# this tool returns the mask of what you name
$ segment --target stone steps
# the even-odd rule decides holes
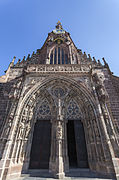
[[[66,175],[66,176],[71,177],[76,177],[91,178],[108,178],[106,176],[98,174],[99,173],[94,172],[89,169],[80,169],[76,168],[78,169],[70,169],[70,170]]]
[[[112,180],[110,179],[105,176],[103,176],[94,172],[93,172],[88,169],[70,169],[70,171],[66,173],[66,178],[65,176],[64,180],[89,180],[91,179],[92,180]],[[27,173],[23,174],[21,174],[23,175],[19,178],[13,180],[55,180],[55,178],[53,178],[53,176],[47,171],[49,170],[29,170]]]

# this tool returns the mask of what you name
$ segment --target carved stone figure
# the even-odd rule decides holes
[[[99,99],[103,102],[107,100],[108,99],[108,95],[104,87],[104,86],[103,82],[99,79],[98,75],[96,74],[97,73],[93,74],[93,81],[95,82],[96,90],[98,94]]]

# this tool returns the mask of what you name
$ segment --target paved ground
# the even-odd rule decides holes
[[[110,179],[107,177],[103,175],[103,176],[99,174],[92,172],[88,169],[71,169],[73,170],[69,170],[71,171],[65,175],[67,176],[63,179],[66,180],[113,180],[111,179]],[[29,170],[27,174],[22,174],[22,177],[15,179],[13,180],[55,180],[51,174],[46,170]]]
[[[63,180],[108,180],[108,179],[94,178],[86,178],[80,177],[78,178],[66,178]],[[51,178],[46,179],[33,177],[26,177],[28,178],[24,178],[14,179],[17,180],[55,180]]]

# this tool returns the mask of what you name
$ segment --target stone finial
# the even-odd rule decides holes
[[[23,60],[25,60],[25,56],[24,55]]]
[[[96,64],[96,61],[95,57],[93,57],[93,60]]]
[[[98,65],[102,65],[99,59],[98,61]]]
[[[92,59],[90,55],[91,54],[88,54],[89,60],[93,61],[92,60]]]
[[[18,59],[18,63],[20,63],[21,59]]]
[[[104,65],[107,65],[105,58],[103,57],[102,59],[104,63]]]
[[[12,61],[9,66],[11,67],[15,65],[14,64],[16,57],[14,56]]]
[[[104,63],[104,65],[105,67],[109,68],[109,67],[104,57],[102,59]]]
[[[60,20],[59,22],[58,20],[57,24],[61,24]]]
[[[87,58],[86,52],[85,51],[83,55],[85,59],[86,58]]]
[[[104,63],[104,67],[106,67],[111,75],[113,74],[110,69],[109,66],[104,57],[102,59]]]
[[[24,56],[21,62],[22,64],[25,60],[25,56]]]
[[[56,27],[56,29],[63,29],[60,21],[58,21]]]
[[[29,60],[30,56],[30,55],[29,53],[26,60]]]
[[[12,60],[12,62],[10,62],[8,69],[5,71],[4,71],[7,75],[9,72],[10,68],[14,66],[14,64],[16,57],[14,56]]]
[[[14,56],[12,62],[14,64],[16,57],[17,56]]]

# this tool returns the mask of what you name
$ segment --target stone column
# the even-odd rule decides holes
[[[66,149],[65,149],[67,141],[66,136],[66,123],[64,119],[63,113],[62,112],[62,108],[61,101],[59,98],[58,103],[57,115],[53,121],[52,119],[52,138],[51,149],[51,153],[49,167],[50,172],[52,172],[53,173],[55,178],[62,179],[65,177],[65,171],[68,171],[69,166],[68,165],[68,157]]]
[[[64,167],[63,152],[63,132],[64,126],[63,117],[59,115],[57,118],[56,127],[56,156],[55,165],[55,169],[54,176],[59,179],[63,179],[65,175],[64,171]]]

